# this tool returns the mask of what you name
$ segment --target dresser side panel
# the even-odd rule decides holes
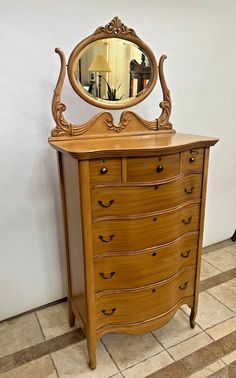
[[[86,320],[86,310],[85,293],[84,270],[83,247],[81,215],[80,196],[79,173],[79,168],[78,161],[63,153],[62,158],[62,164],[64,184],[65,197],[66,215],[67,221],[68,243],[69,257],[70,267],[71,283],[72,301],[84,323]],[[73,299],[76,298],[76,301]]]

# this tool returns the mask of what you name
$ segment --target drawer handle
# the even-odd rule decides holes
[[[189,158],[189,162],[191,163],[195,162],[195,156],[194,158],[193,156]]]
[[[106,275],[105,273],[101,272],[100,271],[100,276],[104,279],[110,279],[114,276],[115,272],[112,272]]]
[[[104,175],[105,174],[107,173],[108,169],[106,167],[102,167],[100,170],[100,174]]]
[[[163,165],[159,165],[158,167],[157,165],[156,171],[159,173],[163,171],[164,169]]]
[[[188,282],[188,281],[183,284],[179,286],[180,291],[181,290],[185,290],[187,288]]]
[[[116,234],[113,234],[109,236],[109,239],[103,239],[105,238],[101,235],[99,235],[99,238],[102,242],[106,243],[111,242],[115,235]]]
[[[110,202],[104,203],[102,202],[104,201],[98,200],[98,203],[101,207],[106,208],[110,207],[114,202],[113,198],[112,200],[108,201]]]
[[[116,308],[113,308],[113,309],[106,311],[108,310],[101,310],[101,311],[104,315],[109,316],[113,315],[116,310]]]
[[[185,193],[190,194],[193,192],[194,187],[190,187],[192,188],[187,189],[189,188],[185,188]]]
[[[191,250],[188,250],[188,251],[181,253],[181,256],[184,258],[188,258]]]
[[[183,219],[182,222],[187,225],[191,223],[192,217],[193,216],[189,217],[188,219]]]

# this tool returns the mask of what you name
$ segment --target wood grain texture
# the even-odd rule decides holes
[[[135,214],[138,210],[140,214],[155,211],[161,210],[176,206],[188,201],[199,200],[201,197],[201,186],[202,174],[194,174],[179,177],[169,180],[164,180],[154,185],[136,186],[117,186],[115,187],[107,186],[98,187],[91,190],[91,195],[92,217],[95,218],[107,216],[111,215],[115,216]]]
[[[161,214],[134,219],[112,219],[100,221],[93,224],[93,241],[94,255],[105,252],[127,251],[142,248],[155,246],[159,244],[163,244],[175,239],[182,234],[192,231],[197,231],[199,226],[199,203],[185,205],[176,210],[172,210]]]
[[[111,289],[129,288],[148,285],[152,283],[158,282],[173,276],[179,271],[184,268],[191,265],[196,265],[197,247],[198,234],[185,236],[170,246],[159,247],[151,249],[145,252],[129,254],[122,253],[122,254],[114,256],[97,256],[94,260],[94,276],[95,292]]]
[[[133,135],[123,136],[118,134],[113,137],[106,136],[100,137],[88,136],[84,138],[76,139],[70,138],[65,141],[50,141],[51,146],[57,150],[71,155],[75,158],[82,160],[97,158],[136,156],[152,156],[158,154],[167,154],[179,152],[185,150],[195,149],[205,147],[212,146],[219,140],[216,138],[212,138],[187,134],[175,133],[169,133],[157,134],[149,131],[148,135]]]
[[[98,159],[92,160],[89,162],[89,166],[90,182],[92,184],[100,183],[113,182],[119,182],[121,181],[122,171],[122,164],[121,159],[115,159],[109,158],[111,159]],[[105,173],[102,173],[104,169],[105,169]]]
[[[177,277],[167,283],[153,285],[152,287],[136,291],[126,290],[128,291],[115,291],[110,294],[105,294],[96,298],[96,327],[99,328],[109,324],[117,325],[124,323],[140,322],[157,316],[167,311],[171,308],[178,302],[185,297],[189,297],[193,296],[194,290],[194,283],[195,269],[188,269]],[[135,304],[132,307],[131,303]]]
[[[182,172],[192,171],[194,169],[202,169],[203,165],[204,157],[204,149],[202,148],[198,149],[191,149],[187,151],[182,152]]]
[[[144,157],[128,158],[127,161],[127,180],[131,182],[134,181],[140,182],[145,181],[153,181],[160,180],[166,178],[175,176],[179,174],[180,165],[179,164],[180,158],[180,154],[176,153],[177,154],[165,155],[158,155],[153,157],[149,157],[143,158]]]

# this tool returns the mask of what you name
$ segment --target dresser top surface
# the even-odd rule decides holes
[[[86,159],[103,157],[132,156],[150,156],[157,153],[174,153],[186,149],[205,147],[213,146],[219,140],[216,138],[180,133],[167,133],[159,134],[155,134],[141,135],[120,135],[97,138],[92,138],[90,137],[75,139],[53,141],[49,142],[52,147],[61,152],[69,154],[75,158],[80,159]]]

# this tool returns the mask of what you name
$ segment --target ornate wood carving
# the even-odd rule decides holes
[[[125,111],[121,114],[119,123],[115,125],[112,115],[108,112],[103,112],[99,113],[87,122],[82,124],[73,124],[67,121],[63,114],[66,109],[66,105],[61,102],[61,94],[65,78],[66,70],[66,59],[62,50],[56,47],[55,52],[59,55],[61,64],[59,76],[54,92],[52,103],[52,113],[57,126],[51,131],[51,136],[50,140],[74,138],[82,135],[83,134],[97,136],[101,135],[104,136],[110,131],[117,134],[123,132],[131,134],[132,133],[147,134],[148,130],[155,132],[174,132],[172,125],[169,120],[171,112],[171,99],[170,92],[166,84],[163,67],[164,61],[167,57],[165,55],[161,56],[159,63],[159,71],[161,86],[163,94],[163,100],[160,104],[162,112],[158,119],[151,121],[145,120],[135,113],[130,111]],[[106,33],[110,35],[129,36],[127,38],[137,37],[133,29],[131,29],[124,25],[118,17],[115,17],[112,21],[103,27],[97,28],[94,34]],[[103,128],[102,129],[102,125],[107,127]]]
[[[131,35],[137,37],[137,36],[134,30],[130,28],[125,25],[121,21],[118,17],[114,17],[110,22],[103,27],[103,26],[98,27],[94,33],[95,35],[103,32],[109,34],[109,36],[113,34],[114,34],[114,36],[122,35],[126,36],[130,34]]]
[[[172,108],[170,92],[166,84],[163,67],[164,61],[167,57],[166,55],[162,55],[159,62],[159,74],[163,96],[163,100],[160,104],[160,106],[162,110],[162,112],[160,116],[157,121],[158,123],[158,129],[172,129],[172,125],[169,121],[170,116],[171,112],[171,106]]]

